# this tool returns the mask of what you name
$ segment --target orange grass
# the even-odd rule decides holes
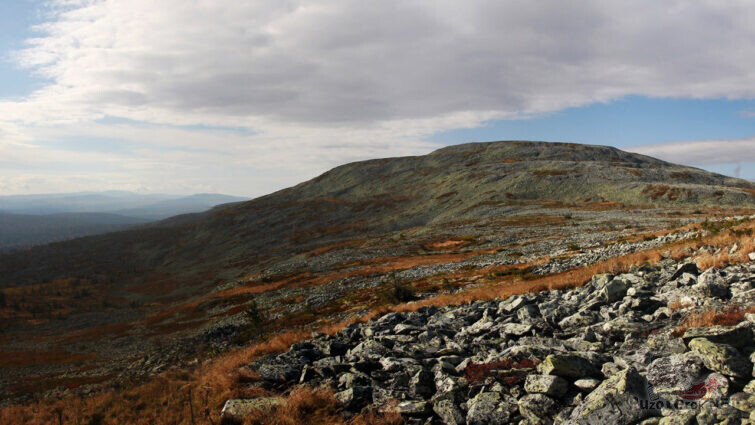
[[[698,327],[727,326],[733,326],[742,322],[745,318],[745,314],[750,313],[755,313],[755,306],[744,307],[738,306],[733,306],[720,310],[711,310],[695,313],[689,316],[676,328],[672,334],[677,337],[683,335],[688,329]]]

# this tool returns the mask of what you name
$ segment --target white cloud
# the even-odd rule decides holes
[[[522,1],[385,0],[380,2],[281,0],[257,1],[145,0],[52,0],[49,20],[38,28],[40,35],[15,56],[20,63],[49,78],[51,83],[22,100],[0,100],[0,139],[38,146],[36,152],[66,158],[70,138],[103,138],[97,159],[113,158],[114,176],[101,185],[164,186],[171,170],[175,187],[212,187],[225,192],[255,194],[289,185],[342,162],[370,157],[425,153],[436,146],[421,141],[431,133],[449,129],[476,126],[489,119],[534,114],[615,99],[629,94],[649,96],[755,98],[755,26],[755,8],[749,0],[729,1]],[[211,130],[177,129],[169,126],[196,125],[247,127],[255,133],[247,135]],[[164,125],[104,124],[96,122],[105,115]],[[75,155],[80,173],[100,167],[96,159]],[[19,160],[35,170],[33,157],[21,155]],[[62,171],[54,177],[59,180],[75,174]],[[28,172],[50,180],[48,173]]]
[[[625,150],[651,156],[671,162],[685,164],[702,166],[715,164],[748,162],[755,160],[755,137],[746,139],[708,140],[666,143],[652,145],[634,146]]]

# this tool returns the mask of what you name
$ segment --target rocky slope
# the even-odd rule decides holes
[[[391,313],[364,324],[353,324],[333,336],[319,334],[278,356],[267,357],[249,366],[261,376],[260,386],[278,390],[299,384],[331,386],[347,415],[367,409],[397,409],[409,424],[676,424],[755,423],[755,339],[755,315],[744,311],[755,311],[755,262],[700,271],[693,262],[680,263],[669,258],[654,266],[642,266],[620,275],[596,275],[586,286],[566,291],[549,291],[444,308],[424,307],[415,312]],[[685,313],[693,310],[727,311],[742,323],[725,326],[679,328]],[[225,405],[225,418],[231,422],[261,403],[276,404],[277,398],[258,400],[231,400]]]
[[[535,276],[557,272],[669,242],[653,233],[717,217],[745,213],[755,207],[751,183],[606,147],[528,142],[499,142],[453,146],[419,157],[379,159],[344,165],[302,184],[251,201],[225,206],[200,215],[181,216],[134,230],[64,242],[0,257],[0,363],[5,365],[0,381],[0,397],[7,398],[74,387],[78,389],[158,372],[187,359],[239,345],[259,336],[247,331],[246,312],[254,302],[264,312],[263,331],[268,335],[294,328],[315,328],[395,302],[390,286],[397,280],[419,299],[483,284],[504,285],[518,273]]]

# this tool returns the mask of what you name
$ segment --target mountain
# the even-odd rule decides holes
[[[755,212],[755,185],[749,182],[604,146],[516,141],[454,145],[423,156],[379,159],[343,165],[301,184],[249,201],[218,206],[206,212],[188,214],[124,231],[39,246],[26,251],[0,255],[0,282],[6,307],[0,309],[6,329],[0,337],[0,349],[66,351],[98,357],[96,368],[86,369],[87,376],[111,377],[118,373],[152,373],[183,355],[196,355],[197,347],[243,340],[251,306],[264,312],[264,333],[339,320],[405,297],[397,284],[408,285],[416,296],[451,291],[489,279],[547,273],[553,263],[558,270],[632,251],[660,246],[668,242],[653,232],[689,225],[706,219]],[[8,369],[9,377],[25,377],[35,369]],[[49,362],[37,361],[40,376],[54,369]]]
[[[64,213],[44,215],[29,215],[0,213],[0,251],[12,249],[25,248],[46,243],[54,242],[86,236],[123,230],[136,225],[146,223],[148,220],[119,215],[103,213]]]
[[[88,192],[55,194],[21,195],[0,196],[0,212],[19,214],[44,215],[48,214],[93,212],[123,215],[150,220],[158,220],[180,214],[200,212],[220,204],[243,201],[247,198],[218,194],[200,194],[188,196],[157,194],[141,194],[124,191],[107,191],[105,192]]]

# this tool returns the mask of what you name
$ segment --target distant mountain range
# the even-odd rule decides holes
[[[218,194],[197,194],[188,196],[161,194],[141,194],[124,191],[107,191],[105,192],[83,192],[73,193],[0,196],[0,212],[16,214],[25,214],[42,215],[66,213],[105,213],[123,215],[143,219],[149,221],[158,220],[180,214],[200,212],[220,204],[249,200],[245,198]]]
[[[246,200],[246,198],[217,194],[199,194],[187,196],[160,194],[141,194],[123,191],[0,196],[0,251],[11,249],[24,248],[46,243],[123,230],[138,225],[182,214],[202,212],[218,205]]]

